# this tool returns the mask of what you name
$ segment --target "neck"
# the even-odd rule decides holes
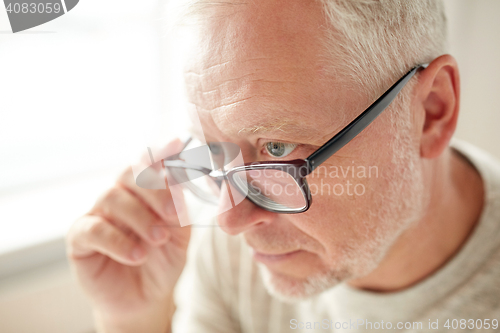
[[[438,159],[429,161],[431,173],[429,191],[431,195],[429,206],[423,219],[403,232],[376,269],[366,276],[348,281],[350,286],[360,289],[381,292],[392,292],[405,289],[425,279],[443,267],[454,255],[458,253],[467,240],[478,221],[483,207],[483,200],[484,192],[481,178],[476,169],[455,151],[449,149]]]

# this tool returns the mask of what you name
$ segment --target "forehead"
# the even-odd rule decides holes
[[[301,135],[307,137],[339,126],[345,116],[343,111],[345,103],[332,77],[326,74],[325,50],[323,46],[325,21],[319,2],[294,0],[276,1],[250,1],[243,5],[215,8],[211,9],[199,30],[199,43],[188,64],[185,76],[189,99],[196,107],[204,132],[212,134],[216,132],[227,137],[257,135],[268,132],[279,133],[281,137]]]

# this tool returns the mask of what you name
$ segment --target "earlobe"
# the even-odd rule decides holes
[[[455,130],[457,122],[459,110],[459,102],[460,88],[458,67],[454,58],[450,55],[443,55],[432,62],[421,74],[418,85],[419,107],[423,109],[425,118],[423,122],[421,137],[421,156],[425,158],[437,158],[446,148]]]

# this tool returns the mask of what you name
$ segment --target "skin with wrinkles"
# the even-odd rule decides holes
[[[394,292],[415,285],[440,269],[459,251],[476,225],[483,208],[484,194],[482,181],[478,173],[466,159],[448,146],[455,129],[459,112],[460,80],[457,63],[451,55],[441,55],[411,80],[391,105],[367,128],[307,177],[310,188],[326,185],[362,185],[367,191],[357,195],[313,193],[313,204],[307,212],[299,214],[276,214],[261,209],[246,200],[217,217],[221,229],[231,235],[241,237],[253,251],[268,291],[284,300],[294,300],[316,294],[344,281],[352,287],[373,292]],[[203,1],[199,9],[199,42],[189,58],[185,73],[191,116],[198,117],[207,141],[232,142],[240,146],[245,162],[279,160],[267,151],[266,146],[290,147],[284,160],[303,159],[323,144],[373,102],[370,92],[345,82],[355,82],[328,70],[335,60],[337,69],[343,66],[339,59],[328,59],[322,44],[327,24],[319,1],[287,0],[249,0],[243,3]],[[67,254],[78,281],[91,301],[98,332],[165,332],[170,330],[175,306],[173,292],[186,263],[191,227],[177,227],[189,218],[179,189],[149,190],[138,186],[130,168],[119,177],[114,185],[100,197],[90,211],[75,221],[67,235]],[[350,173],[335,178],[324,169],[356,167],[377,167],[377,176],[363,177]],[[182,149],[183,143],[175,139],[158,152],[158,156],[172,156]],[[352,78],[360,73],[343,73]]]
[[[408,235],[420,235],[432,220],[427,214],[435,209],[429,202],[436,188],[445,184],[431,184],[432,175],[436,173],[438,163],[421,159],[422,127],[425,121],[425,108],[419,100],[397,101],[355,139],[324,163],[324,167],[377,166],[379,178],[356,178],[349,175],[341,180],[316,173],[307,177],[310,185],[346,183],[361,184],[367,189],[363,195],[339,196],[320,194],[313,196],[313,204],[308,212],[296,215],[276,214],[265,211],[246,201],[218,217],[218,224],[230,235],[240,234],[254,251],[265,254],[295,253],[290,259],[260,264],[264,279],[270,292],[286,300],[307,297],[347,279],[354,286],[360,281],[370,281],[361,286],[370,289],[390,289],[387,276],[391,272],[405,271],[395,285],[395,289],[411,284],[437,267],[443,258],[409,271],[405,264],[386,260],[408,250],[402,241],[413,245],[417,240]],[[276,160],[265,151],[266,142],[294,143],[299,146],[283,160],[304,159],[373,102],[354,88],[341,83],[326,72],[322,27],[326,25],[320,6],[314,2],[288,1],[255,1],[243,7],[213,9],[218,13],[223,11],[223,21],[216,15],[205,20],[199,35],[198,47],[188,63],[185,75],[192,111],[198,114],[206,141],[234,142],[240,146],[245,162]],[[394,114],[394,107],[411,109],[401,117]],[[448,151],[443,154],[443,159],[456,159]]]

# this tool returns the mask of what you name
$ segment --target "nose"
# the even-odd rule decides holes
[[[257,206],[243,196],[233,187],[228,184],[225,180],[221,187],[226,187],[227,191],[224,195],[221,195],[219,207],[219,212],[221,212],[217,217],[218,224],[223,231],[231,235],[236,235],[249,230],[254,227],[269,224],[275,218],[277,214],[265,210]]]

